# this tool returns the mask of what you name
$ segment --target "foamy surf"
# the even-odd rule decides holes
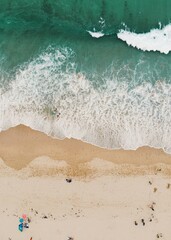
[[[123,41],[124,41],[129,45],[137,48],[138,49],[145,51],[158,51],[162,53],[167,54],[171,51],[171,24],[170,24],[160,29],[152,29],[150,32],[146,33],[138,33],[131,32],[127,30],[120,30],[120,31],[117,35],[117,37]]]
[[[111,149],[136,149],[141,146],[150,146],[158,148],[162,148],[171,154],[171,114],[170,110],[171,96],[171,85],[164,82],[157,82],[154,86],[150,83],[143,83],[130,89],[128,81],[118,81],[119,74],[128,77],[125,73],[126,66],[116,69],[110,76],[110,73],[103,74],[104,84],[95,88],[90,80],[82,73],[76,73],[76,64],[74,60],[74,54],[71,49],[66,48],[62,49],[57,49],[49,48],[33,60],[22,66],[18,70],[15,77],[11,83],[8,91],[2,92],[0,98],[0,129],[4,130],[17,125],[22,124],[43,132],[50,136],[62,139],[66,137],[78,139],[91,143],[95,145]],[[138,72],[140,80],[144,76],[143,73]]]

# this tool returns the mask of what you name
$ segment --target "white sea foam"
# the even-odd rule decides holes
[[[93,31],[89,31],[87,30],[88,33],[94,38],[99,38],[104,36],[105,34],[104,35],[103,30],[105,27],[105,18],[104,20],[101,16],[98,22],[99,27],[101,30],[102,31],[97,31],[95,27],[94,26]]]
[[[171,24],[170,24],[160,29],[152,29],[150,32],[146,33],[142,33],[136,34],[138,33],[131,32],[127,30],[119,30],[121,31],[117,34],[118,38],[126,42],[127,44],[142,50],[145,51],[158,51],[162,53],[168,54],[171,50]]]
[[[171,153],[171,85],[162,82],[158,82],[153,86],[149,83],[145,83],[130,90],[128,83],[117,80],[119,73],[104,76],[107,85],[102,88],[94,88],[91,82],[81,73],[77,74],[72,51],[68,49],[55,50],[49,48],[47,51],[35,59],[18,70],[15,78],[12,82],[8,91],[0,94],[0,129],[3,130],[19,124],[24,124],[32,128],[43,132],[51,136],[63,139],[64,137],[80,139],[102,147],[113,148],[135,149],[141,146],[148,145],[158,148],[162,148],[166,151]]]
[[[101,32],[97,32],[87,31],[91,36],[95,38],[99,38],[104,36],[104,33]]]

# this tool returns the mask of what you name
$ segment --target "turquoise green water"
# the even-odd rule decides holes
[[[128,46],[117,38],[117,33],[126,26],[129,30],[138,33],[147,32],[154,28],[159,28],[159,22],[162,26],[169,25],[171,18],[171,0],[145,0],[141,1],[129,0],[96,0],[92,1],[86,0],[65,0],[61,1],[43,0],[34,0],[30,1],[20,0],[0,0],[0,83],[1,95],[0,110],[3,117],[0,123],[0,129],[5,129],[11,126],[22,123],[57,137],[71,137],[80,138],[98,145],[111,148],[135,148],[142,145],[151,145],[163,148],[170,152],[170,147],[167,143],[170,132],[170,95],[169,91],[171,80],[171,54],[165,55],[158,52],[144,52]],[[94,38],[86,31],[95,31],[104,32],[104,38]],[[50,116],[45,116],[47,112],[53,113],[53,122],[45,122]],[[54,118],[55,114],[60,112],[61,116],[60,121]],[[6,117],[10,111],[12,115],[9,121]]]
[[[55,44],[56,47],[64,46],[71,47],[77,55],[78,61],[78,66],[81,63],[88,68],[90,67],[88,63],[93,64],[104,68],[113,61],[119,60],[123,61],[135,57],[137,59],[142,57],[142,53],[138,53],[132,49],[130,51],[125,45],[117,40],[115,35],[124,23],[132,30],[139,32],[148,32],[150,29],[158,27],[160,21],[162,25],[166,25],[170,22],[171,16],[171,2],[168,0],[164,0],[127,1],[123,0],[117,1],[103,0],[89,1],[86,0],[82,1],[75,0],[57,1],[43,0],[27,1],[20,0],[11,1],[1,0],[0,17],[0,51],[5,56],[6,60],[4,64],[8,70],[28,60],[33,57],[50,44]],[[111,33],[111,36],[107,36],[103,39],[93,39],[85,30],[93,30],[94,26],[98,32],[103,30],[106,35]],[[104,19],[106,23],[99,23],[100,18]],[[153,60],[158,54],[150,54]]]

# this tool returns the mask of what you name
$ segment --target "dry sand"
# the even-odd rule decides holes
[[[143,240],[155,240],[160,239],[167,240],[171,240],[171,230],[170,226],[171,220],[171,156],[166,154],[161,150],[152,149],[147,147],[141,148],[136,151],[110,150],[103,149],[72,139],[59,140],[53,139],[40,132],[34,131],[24,126],[19,126],[0,133],[0,174],[0,240],[30,240],[31,236],[35,240],[68,240],[70,236],[73,240],[111,240],[115,239],[124,240],[130,240],[134,239]],[[18,230],[19,218],[24,212],[32,219],[28,229],[24,229],[22,233]],[[69,178],[71,182],[65,180]]]
[[[86,181],[73,179],[72,183],[67,183],[64,177],[32,177],[27,179],[23,179],[15,176],[7,177],[0,177],[0,181],[1,185],[0,190],[0,239],[3,240],[30,240],[30,236],[35,240],[68,240],[69,236],[76,240],[112,240],[116,239],[123,240],[130,240],[134,239],[143,240],[157,240],[157,234],[161,235],[160,239],[171,240],[171,230],[170,226],[171,220],[171,188],[168,188],[168,183],[171,183],[171,178],[160,176],[149,175],[151,176],[141,176],[137,177],[129,176],[125,177],[121,176],[104,176]],[[32,219],[28,229],[26,229],[22,232],[18,231],[19,218],[24,212]],[[158,190],[154,191],[155,187]]]

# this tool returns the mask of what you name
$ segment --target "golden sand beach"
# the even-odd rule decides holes
[[[59,140],[51,138],[40,132],[31,129],[21,125],[0,133],[0,226],[4,226],[0,230],[0,239],[5,240],[28,240],[32,237],[33,240],[88,240],[111,240],[115,239],[124,240],[130,240],[134,239],[143,240],[155,240],[159,239],[170,240],[171,234],[170,224],[171,218],[171,156],[158,149],[153,149],[146,146],[135,151],[115,150],[109,150],[100,148],[77,140],[71,139]],[[29,228],[21,232],[18,229],[19,219],[24,212],[30,219]]]

